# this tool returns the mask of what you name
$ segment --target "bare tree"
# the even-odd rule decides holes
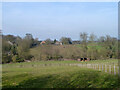
[[[89,41],[93,43],[96,39],[97,37],[93,34],[95,33],[91,33],[89,37]]]
[[[82,43],[86,43],[87,42],[88,34],[84,32],[82,33],[80,33],[80,39]]]
[[[63,37],[59,40],[64,44],[72,44],[72,39],[71,38]]]
[[[84,32],[82,33],[80,33],[80,39],[82,43],[83,52],[84,52],[83,56],[86,57],[87,57],[87,42],[88,34]]]

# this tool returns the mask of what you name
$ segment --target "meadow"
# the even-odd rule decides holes
[[[3,64],[2,67],[2,87],[5,88],[119,88],[118,77],[118,75],[115,75],[107,73],[89,68],[83,68],[74,65],[72,66],[69,64],[87,64],[85,63],[93,64],[108,63],[106,64],[118,63],[118,60],[114,59],[110,59],[112,60],[98,60],[86,62],[79,62],[74,60],[70,61],[43,61],[27,62],[19,63],[7,64]]]
[[[120,44],[120,40],[113,31],[117,29],[112,26],[116,26],[114,22],[111,18],[113,18],[115,14],[113,16],[110,9],[109,11],[108,8],[112,9],[113,5],[106,4],[96,6],[97,3],[89,5],[88,3],[83,5],[78,3],[68,3],[51,3],[47,4],[43,3],[40,4],[35,2],[32,6],[32,3],[28,4],[27,3],[23,4],[21,3],[18,5],[8,3],[4,3],[3,10],[7,10],[8,13],[4,12],[4,26],[6,31],[0,29],[0,35],[2,39],[1,43],[2,48],[0,51],[2,51],[1,56],[2,59],[0,63],[0,68],[2,65],[2,76],[2,89],[9,88],[28,88],[26,89],[34,88],[32,89],[39,88],[120,88],[120,84],[119,80],[120,72],[118,62],[120,47],[118,47]],[[62,4],[62,9],[59,8]],[[102,14],[106,12],[109,14]],[[109,18],[112,21],[110,23]],[[94,18],[94,14],[96,15]],[[104,17],[100,17],[103,15]],[[109,21],[108,23],[105,21]]]

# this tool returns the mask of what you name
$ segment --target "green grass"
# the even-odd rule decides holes
[[[88,62],[81,62],[84,63],[97,64],[118,64],[118,60],[116,59],[109,59],[107,60],[92,60]]]
[[[78,66],[71,66],[65,65],[63,64],[72,63],[81,63],[83,62],[73,61],[43,61],[39,62],[20,63],[12,64],[7,64],[3,65],[3,69],[2,73],[3,77],[2,80],[2,84],[3,88],[118,88],[118,80],[117,76],[112,75],[102,72],[90,69],[77,67]],[[106,63],[109,61],[91,61],[88,63],[102,63],[102,62]],[[25,67],[18,67],[22,65]],[[112,60],[108,62],[113,62]],[[31,65],[33,65],[34,64],[33,68]],[[60,64],[58,67],[57,64]],[[42,65],[46,65],[47,66],[42,66]],[[117,62],[117,60],[115,60],[115,61]],[[52,64],[54,65],[49,65]],[[36,65],[38,66],[35,66]]]
[[[81,62],[76,60],[72,60],[62,61],[53,61],[55,60],[47,61],[34,61],[30,62],[16,63],[8,64],[4,64],[3,67],[5,66],[9,66],[7,67],[12,66],[25,65],[25,66],[30,65],[35,65],[48,64],[63,64],[76,63],[81,63],[85,64],[83,63],[87,64],[85,63],[92,64],[118,64],[118,59],[109,59],[107,60],[93,60],[85,62]]]
[[[88,48],[93,47],[99,49],[104,48],[102,46],[97,44],[98,43],[89,43],[88,46]],[[81,47],[82,48],[81,44],[78,44],[74,46]]]

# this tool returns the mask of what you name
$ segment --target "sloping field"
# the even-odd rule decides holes
[[[99,71],[91,69],[85,68],[81,68],[77,66],[70,66],[66,64],[75,63],[81,63],[83,62],[71,61],[42,61],[40,62],[28,62],[24,63],[8,64],[3,65],[3,73],[2,84],[3,88],[117,88],[119,87],[118,83],[118,79],[117,75],[113,75]],[[93,63],[92,61],[89,63]],[[110,61],[111,62],[114,60]],[[98,62],[100,62],[99,60]],[[97,64],[97,61],[96,62]],[[105,64],[105,61],[104,62]]]

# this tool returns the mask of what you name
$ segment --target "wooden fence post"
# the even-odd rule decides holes
[[[94,69],[94,65],[92,63],[92,69]]]
[[[90,68],[89,64],[88,63],[88,68]]]
[[[92,68],[92,63],[91,65],[91,70]]]
[[[95,64],[94,65],[94,69],[96,69]]]
[[[103,63],[102,65],[102,72],[103,70]]]
[[[95,64],[95,69],[97,69],[97,64]]]
[[[97,70],[99,70],[99,65],[97,63]]]
[[[119,65],[118,67],[118,77],[119,75]]]
[[[109,65],[109,72],[111,75],[111,65]]]
[[[100,65],[101,66],[99,63],[99,71],[101,71]]]
[[[115,63],[114,65],[114,75],[116,75],[116,69],[115,71],[116,67],[115,69]]]
[[[97,70],[99,70],[99,65],[97,63]]]
[[[95,64],[95,69],[97,69],[97,64]]]
[[[107,65],[105,63],[105,72],[107,72]]]
[[[120,68],[119,70],[120,67],[118,65],[118,76],[120,80]]]

